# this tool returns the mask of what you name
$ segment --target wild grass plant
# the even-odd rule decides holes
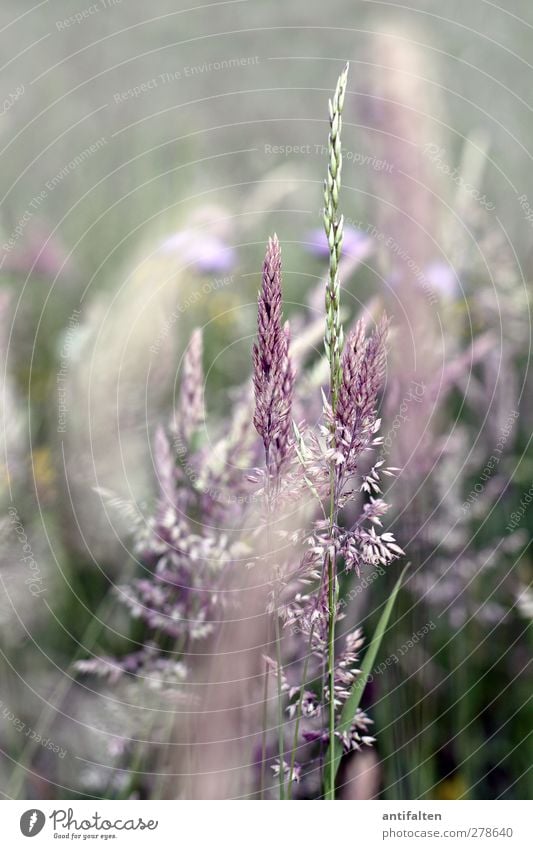
[[[455,168],[456,148],[437,133],[430,108],[417,98],[425,73],[412,42],[386,34],[379,45],[380,69],[359,67],[353,92],[344,71],[330,102],[329,141],[305,157],[269,161],[265,174],[259,152],[245,154],[254,179],[223,208],[210,206],[212,197],[226,201],[227,160],[197,169],[207,203],[195,211],[191,191],[166,178],[165,195],[154,189],[158,235],[137,228],[123,245],[129,273],[117,279],[116,261],[107,275],[112,294],[90,287],[75,330],[67,324],[76,293],[65,281],[58,313],[45,286],[58,269],[39,266],[40,299],[11,297],[0,304],[0,358],[5,371],[3,421],[6,459],[1,496],[13,509],[0,528],[4,545],[2,647],[11,663],[2,692],[0,777],[8,795],[95,796],[101,798],[524,798],[530,788],[526,634],[530,621],[530,471],[525,380],[529,334],[528,289],[500,224],[500,196],[482,183],[481,165],[488,167],[487,138],[466,138],[453,182],[442,177],[442,163]],[[56,435],[56,377],[69,339],[67,433]],[[28,539],[46,591],[40,599],[29,593],[18,555]],[[90,230],[84,251],[101,260],[123,232],[108,226],[105,240]],[[27,239],[18,246],[29,254],[19,281],[15,256],[3,268],[3,283],[20,286],[36,258]],[[321,202],[313,168],[327,166],[322,228],[305,231]],[[60,759],[17,730],[24,723],[69,751]],[[92,274],[83,254],[68,266],[80,285]],[[267,234],[277,231],[266,247],[256,319],[253,296]],[[167,149],[168,169],[188,158],[174,141]],[[397,592],[402,547],[411,561],[408,578]],[[311,90],[297,115],[304,116],[321,89]],[[51,303],[38,335],[33,331],[43,303]],[[459,183],[480,186],[475,198],[455,189]],[[475,201],[486,191],[499,215]],[[317,121],[305,125],[309,138],[323,129]],[[343,107],[359,124],[342,126]]]
[[[371,721],[359,704],[387,624],[397,587],[366,650],[365,672],[356,668],[365,639],[358,627],[340,636],[338,628],[346,613],[339,601],[340,574],[357,579],[369,569],[393,564],[403,553],[390,532],[382,530],[382,519],[388,508],[382,497],[381,479],[396,472],[371,455],[380,447],[378,405],[385,374],[388,320],[384,315],[369,336],[363,319],[356,322],[345,339],[341,319],[341,261],[344,220],[339,212],[342,165],[342,115],[349,67],[339,78],[329,109],[329,159],[324,191],[324,222],[329,258],[325,298],[324,346],[329,379],[322,393],[322,413],[317,425],[293,418],[298,377],[291,357],[291,328],[283,319],[281,246],[276,235],[268,241],[258,302],[257,339],[253,348],[253,416],[248,413],[252,399],[246,387],[218,445],[206,445],[200,436],[205,419],[201,331],[193,332],[184,360],[179,401],[169,428],[158,428],[153,449],[161,496],[156,514],[145,529],[139,528],[136,548],[144,573],[116,591],[134,619],[144,623],[145,635],[139,648],[120,658],[96,657],[77,662],[78,673],[96,673],[113,682],[126,675],[163,691],[174,706],[189,698],[186,686],[195,646],[216,646],[217,632],[228,613],[228,590],[240,569],[262,570],[269,581],[268,616],[260,755],[244,784],[264,798],[275,794],[281,799],[322,797],[333,800],[340,757],[372,745]],[[247,481],[242,469],[258,454],[250,423],[262,440],[264,462]],[[289,533],[279,520],[296,503],[306,503],[303,511]],[[245,523],[253,512],[257,529],[265,532],[259,555]],[[276,744],[272,748],[268,723],[273,703]],[[355,503],[360,513],[346,525],[342,518]],[[309,405],[307,397],[298,399],[299,414]],[[269,696],[269,677],[274,681],[274,696]]]

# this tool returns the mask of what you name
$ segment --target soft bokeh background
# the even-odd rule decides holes
[[[327,132],[327,99],[345,60],[351,65],[344,129],[343,209],[353,240],[344,282],[347,317],[385,305],[395,321],[383,418],[393,461],[406,470],[390,488],[394,529],[414,567],[381,654],[390,661],[366,692],[367,706],[375,721],[376,749],[344,767],[354,794],[364,798],[530,798],[531,696],[530,662],[532,485],[530,343],[533,204],[533,11],[526,0],[407,3],[344,0],[268,3],[252,0],[188,4],[157,0],[147,5],[124,0],[19,2],[3,0],[0,15],[3,102],[0,106],[0,343],[2,378],[0,689],[0,792],[11,797],[62,797],[166,794],[178,798],[185,793],[176,777],[155,789],[148,775],[129,786],[127,764],[138,763],[119,738],[155,733],[142,722],[150,699],[133,686],[126,694],[87,679],[76,684],[71,662],[90,651],[119,653],[132,626],[109,592],[136,569],[129,542],[132,510],[149,511],[155,489],[151,447],[155,426],[170,416],[182,359],[193,326],[204,326],[207,409],[213,423],[222,421],[248,371],[260,266],[267,236],[276,230],[283,246],[287,311],[303,331],[321,309],[315,293],[327,260],[317,253],[312,230],[319,227]],[[392,574],[357,596],[357,616],[370,627],[394,578]],[[413,399],[414,385],[424,386],[422,402]],[[181,767],[169,761],[164,770],[177,776]],[[425,638],[411,638],[429,624]]]

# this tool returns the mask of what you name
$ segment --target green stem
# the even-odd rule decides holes
[[[262,743],[261,766],[260,791],[260,799],[264,798],[265,777],[266,763],[267,731],[267,711],[268,689],[268,668],[266,664],[265,666],[263,700],[262,723]]]
[[[334,551],[328,555],[328,605],[329,613],[328,646],[328,675],[329,689],[328,722],[330,743],[326,768],[329,772],[329,780],[326,790],[326,799],[335,800],[335,763],[333,742],[335,738],[335,708],[334,689],[335,667],[335,635],[336,613],[336,559]],[[333,529],[335,517],[335,468],[333,463],[330,472],[331,487],[330,508],[330,536]]]
[[[330,367],[330,399],[332,415],[331,434],[332,448],[336,447],[336,427],[335,418],[340,380],[343,331],[340,316],[340,292],[339,265],[341,256],[343,232],[343,217],[338,218],[338,203],[341,184],[342,158],[341,132],[342,128],[342,113],[347,82],[348,64],[337,81],[333,99],[329,104],[330,118],[328,173],[324,188],[324,225],[329,247],[329,276],[325,299],[326,313],[325,347]],[[334,688],[335,664],[335,628],[337,597],[336,553],[334,548],[327,556],[328,604],[328,649],[327,674],[329,691],[328,720],[330,744],[325,768],[329,780],[325,781],[327,799],[335,799],[334,779],[335,775],[334,742],[335,738],[335,711]],[[336,520],[336,464],[333,460],[330,465],[330,507],[329,536],[332,540]]]
[[[276,660],[278,667],[277,684],[278,706],[278,738],[280,769],[279,775],[280,795],[282,801],[285,797],[284,760],[284,746],[283,723],[283,710],[281,680],[281,643],[278,614],[276,608],[275,615],[275,630],[276,652]]]
[[[308,647],[303,668],[302,681],[296,715],[295,728],[291,755],[289,779],[288,784],[287,798],[291,800],[291,793],[293,781],[293,774],[295,765],[298,742],[299,729],[302,715],[302,707],[305,687],[306,683],[309,660],[311,655],[312,641],[314,630],[314,624],[310,631]]]
[[[285,799],[284,760],[283,712],[281,676],[282,667],[281,660],[281,640],[278,611],[278,597],[279,575],[276,575],[276,580],[274,596],[274,615],[275,643],[277,670],[277,693],[278,709],[277,713],[278,731],[278,751],[280,764],[279,777],[279,786],[280,800]],[[266,491],[267,513],[266,534],[267,552],[270,557],[271,551],[271,521],[272,503],[270,479],[270,457],[268,447],[265,452],[266,464]]]

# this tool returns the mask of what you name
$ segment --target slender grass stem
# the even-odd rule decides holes
[[[276,660],[278,667],[277,683],[278,711],[277,719],[278,723],[278,742],[280,765],[279,779],[280,799],[285,799],[284,760],[284,737],[282,691],[281,684],[281,672],[282,666],[280,629],[277,608],[275,614],[275,631],[276,653]]]
[[[335,769],[334,748],[333,744],[335,732],[335,698],[334,694],[335,672],[335,631],[337,602],[336,583],[336,563],[335,550],[329,552],[328,559],[328,600],[329,620],[328,643],[328,685],[329,689],[328,720],[330,744],[328,751],[328,760],[325,768],[329,771],[329,779],[326,799],[334,799],[334,789]],[[330,520],[330,534],[333,530],[335,517],[335,467],[330,469],[331,483]]]
[[[269,675],[266,663],[265,664],[263,700],[262,721],[262,737],[261,760],[260,794],[260,799],[264,798],[266,762],[267,736],[268,690],[268,679]]]
[[[279,575],[276,574],[274,594],[274,634],[277,669],[277,697],[278,751],[280,764],[279,781],[279,791],[281,800],[285,799],[284,759],[283,709],[281,676],[282,664],[281,640],[278,611],[278,597]],[[267,555],[271,557],[271,531],[272,497],[270,474],[270,454],[268,448],[265,453],[266,467],[266,482],[265,489],[267,514],[266,531]]]
[[[291,795],[298,742],[299,729],[302,715],[302,709],[304,693],[307,677],[309,661],[311,654],[314,626],[312,626],[310,632],[306,656],[304,662],[302,677],[302,683],[297,708],[295,723],[295,727],[291,755],[287,794],[287,798],[291,800]]]

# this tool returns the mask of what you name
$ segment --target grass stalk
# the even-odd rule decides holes
[[[328,153],[328,173],[324,188],[324,225],[329,248],[329,272],[325,298],[326,310],[325,349],[330,369],[330,400],[332,411],[332,440],[335,444],[335,414],[340,380],[343,333],[340,314],[340,284],[339,267],[342,247],[343,229],[343,218],[338,216],[338,206],[342,167],[342,146],[341,142],[342,116],[348,71],[348,63],[337,82],[333,99],[329,104],[330,127]],[[335,673],[335,627],[337,599],[336,557],[332,546],[327,555],[328,608],[329,614],[327,676],[329,689],[328,722],[330,743],[326,765],[329,779],[326,783],[326,799],[331,800],[335,798],[334,782],[335,772],[334,747],[335,723],[334,679]],[[336,466],[333,460],[330,466],[330,505],[329,518],[330,538],[333,534],[336,521]]]
[[[276,579],[274,595],[274,634],[277,671],[277,697],[278,751],[280,763],[279,784],[280,801],[285,798],[284,761],[283,709],[281,675],[282,665],[281,640],[278,611],[278,597],[279,575],[276,575]],[[272,496],[270,474],[270,455],[267,448],[266,453],[266,484],[265,489],[267,513],[266,532],[267,554],[271,557],[271,530]]]
[[[287,794],[287,798],[291,800],[291,795],[293,780],[293,775],[296,759],[296,753],[298,745],[298,740],[299,730],[302,714],[302,709],[304,693],[307,677],[308,667],[312,649],[312,643],[314,628],[313,626],[310,632],[308,646],[303,668],[302,680],[296,714],[294,735],[291,755],[289,776]]]

